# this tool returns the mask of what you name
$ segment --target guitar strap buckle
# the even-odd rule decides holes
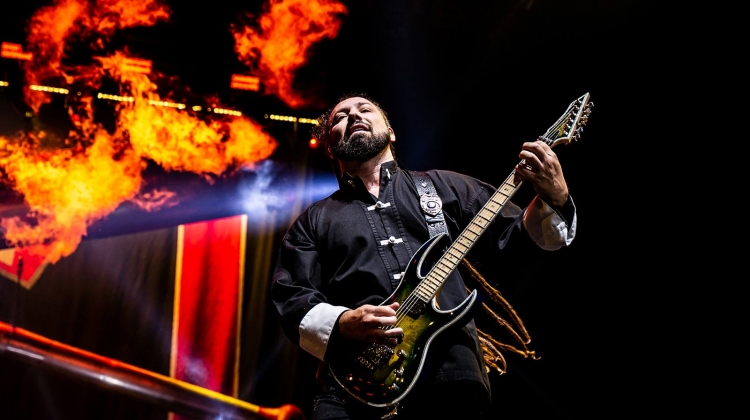
[[[425,172],[412,172],[414,183],[420,196],[420,205],[423,211],[431,239],[442,232],[448,234],[447,227],[442,210],[442,202],[436,191],[431,179]]]

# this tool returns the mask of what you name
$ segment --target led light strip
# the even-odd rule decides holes
[[[69,92],[68,89],[52,87],[48,86],[34,85],[29,85],[31,90],[47,92],[62,94],[66,94],[66,96]]]
[[[165,101],[149,100],[149,104],[157,106],[170,107],[180,109],[185,109],[187,105],[180,103],[173,103]]]
[[[115,95],[108,94],[102,93],[98,93],[97,96],[98,99],[104,99],[117,101],[126,102],[132,102],[134,101],[134,97],[130,97]]]
[[[243,114],[239,111],[213,107],[213,109],[209,108],[208,110],[218,114],[224,114],[236,116],[240,116]]]
[[[264,116],[269,119],[282,121],[295,122],[318,125],[317,119],[300,118],[291,116],[286,116],[272,114]]]

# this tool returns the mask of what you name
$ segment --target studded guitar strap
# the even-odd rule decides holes
[[[441,233],[449,234],[447,228],[442,210],[442,202],[436,191],[431,179],[425,172],[412,172],[414,182],[420,197],[420,204],[423,211],[431,238]]]

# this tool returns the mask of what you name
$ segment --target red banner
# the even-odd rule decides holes
[[[179,226],[173,323],[172,356],[170,374],[175,378],[231,396],[237,396],[239,352],[239,333],[245,248],[247,215],[233,217]]]

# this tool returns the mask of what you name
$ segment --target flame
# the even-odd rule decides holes
[[[34,54],[34,60],[24,64],[26,86],[49,83],[61,80],[71,84],[72,78],[62,67],[62,61],[71,41],[86,39],[91,47],[101,49],[116,30],[136,26],[150,26],[161,20],[167,20],[170,16],[171,11],[157,0],[75,0],[54,0],[53,5],[40,8],[29,20],[27,40],[29,50]],[[32,91],[26,87],[24,91],[26,102],[36,113],[43,104],[49,103],[49,97],[40,92]]]
[[[258,29],[247,26],[232,25],[231,31],[235,40],[235,50],[241,62],[257,71],[263,81],[266,92],[275,94],[289,106],[295,108],[310,104],[311,100],[305,98],[293,89],[294,72],[306,62],[311,46],[323,39],[337,37],[341,23],[340,16],[349,13],[343,4],[334,0],[272,0],[264,6],[265,11],[258,20]]]
[[[109,131],[94,119],[95,103],[90,95],[70,95],[67,100],[69,113],[74,126],[67,136],[40,131],[30,131],[15,138],[0,137],[0,169],[6,183],[23,196],[30,211],[24,216],[8,217],[0,220],[7,246],[26,247],[30,254],[44,255],[51,264],[75,251],[91,223],[102,219],[127,200],[147,211],[177,204],[176,193],[153,188],[146,193],[142,174],[150,160],[168,171],[187,171],[202,175],[209,181],[270,157],[278,144],[251,118],[223,115],[201,118],[187,111],[153,105],[170,99],[170,93],[161,98],[154,80],[164,77],[156,71],[148,74],[123,71],[127,51],[97,57],[94,65],[62,66],[70,40],[90,40],[93,49],[101,49],[115,30],[135,25],[151,25],[170,16],[168,9],[154,0],[56,0],[52,6],[41,8],[30,21],[29,46],[35,57],[32,63],[23,66],[27,83],[39,84],[50,79],[84,85],[90,90],[97,89],[105,77],[118,83],[122,94],[134,99],[115,106],[116,127]],[[35,111],[49,101],[49,94],[26,89],[24,98]]]
[[[73,252],[77,247],[89,224],[104,217],[124,201],[135,197],[141,185],[140,173],[144,168],[144,162],[130,150],[118,150],[107,132],[103,130],[96,133],[93,144],[81,154],[69,149],[41,150],[0,137],[0,150],[7,152],[0,160],[0,164],[17,191],[22,192],[30,209],[31,220],[15,217],[3,219],[0,224],[5,230],[6,241],[15,246],[28,246],[33,254],[47,255],[48,260],[53,263]]]
[[[100,59],[105,69],[120,79],[123,86],[129,90],[128,94],[136,98],[132,104],[124,105],[119,113],[118,126],[121,130],[128,132],[131,146],[138,155],[152,160],[167,170],[188,171],[205,175],[219,175],[238,168],[242,164],[267,158],[274,151],[277,144],[273,138],[262,130],[261,126],[246,117],[223,117],[207,122],[173,108],[152,106],[149,101],[159,101],[163,99],[155,92],[156,86],[145,74],[134,72],[120,72],[125,55],[118,53],[111,57]]]

